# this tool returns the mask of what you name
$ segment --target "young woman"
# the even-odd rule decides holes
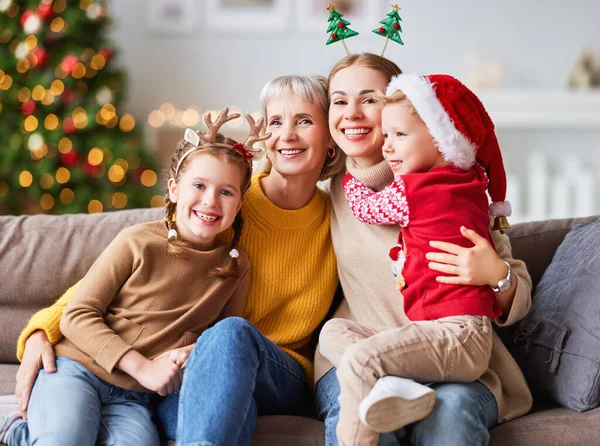
[[[493,336],[490,367],[479,380],[468,384],[441,383],[433,385],[437,393],[437,401],[432,413],[426,418],[411,426],[413,443],[418,445],[457,444],[464,445],[489,444],[489,429],[497,424],[526,413],[531,406],[531,396],[520,370],[498,337]],[[396,226],[372,226],[361,223],[354,217],[347,203],[341,182],[343,173],[332,178],[330,189],[332,204],[331,231],[338,264],[338,271],[345,298],[334,316],[352,320],[360,323],[392,327],[404,325],[408,319],[398,311],[398,293],[392,273],[381,263],[397,240],[398,230]],[[352,175],[373,190],[381,190],[393,181],[393,172],[382,156],[381,105],[375,99],[375,92],[384,92],[392,77],[401,73],[393,62],[372,54],[355,54],[346,57],[336,64],[329,76],[330,111],[329,122],[332,136],[337,145],[348,155],[347,168]],[[512,259],[509,238],[494,230],[493,239],[497,251],[480,235],[467,228],[462,234],[475,245],[469,248],[433,241],[432,246],[447,253],[428,253],[431,268],[449,275],[439,278],[443,283],[498,286],[499,281],[507,277],[507,261],[510,266],[510,286],[495,295],[503,314],[495,321],[499,326],[515,323],[527,313],[531,300],[531,280],[522,262]],[[317,351],[315,359],[315,375],[318,416],[326,423],[326,446],[337,445],[336,429],[339,413],[338,397],[340,392],[335,369]],[[395,437],[405,435],[402,428]]]

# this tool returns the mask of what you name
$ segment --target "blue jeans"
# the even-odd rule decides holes
[[[51,445],[62,446],[75,445],[80,446],[141,444],[151,446],[159,446],[159,437],[151,418],[151,411],[149,405],[151,393],[135,392],[114,386],[98,378],[77,362],[65,357],[58,357],[56,361],[57,373],[49,374],[42,369],[38,375],[30,398],[27,423],[23,421],[12,427],[7,445],[12,446],[20,446],[34,444],[41,446]]]
[[[308,408],[312,408],[310,389],[305,380],[304,371],[296,361],[263,335],[260,331],[245,319],[232,317],[220,321],[201,335],[187,362],[183,383],[179,396],[179,405],[177,429],[177,446],[250,446],[258,415],[305,415]],[[160,417],[165,419],[169,401],[164,401],[160,408]],[[170,404],[177,398],[171,398]]]
[[[380,435],[379,446],[398,445],[400,440],[410,431],[413,445],[421,446],[452,445],[471,446],[488,445],[490,437],[489,430],[497,425],[498,408],[495,398],[487,387],[477,381],[470,383],[435,383],[430,386],[436,390],[437,396],[436,404],[432,412],[427,418],[392,433]],[[338,400],[340,389],[336,374],[337,369],[333,368],[319,380],[316,386],[316,396],[317,416],[325,422],[326,437],[325,446],[337,446],[336,428],[339,415],[339,405]]]

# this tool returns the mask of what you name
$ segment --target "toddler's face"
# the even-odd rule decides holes
[[[426,172],[436,167],[444,166],[446,162],[437,147],[425,124],[420,117],[413,113],[405,106],[399,103],[394,103],[384,106],[382,113],[382,129],[384,137],[383,154],[393,171],[395,176],[403,174]]]

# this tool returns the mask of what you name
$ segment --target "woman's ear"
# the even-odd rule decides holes
[[[169,178],[167,185],[168,190],[169,194],[169,199],[170,199],[172,203],[177,203],[177,185],[176,181],[172,178]]]

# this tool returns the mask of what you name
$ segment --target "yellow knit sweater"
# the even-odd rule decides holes
[[[261,189],[259,181],[264,175],[254,175],[251,186],[246,194],[242,210],[245,221],[240,247],[249,257],[251,265],[251,284],[244,315],[253,324],[268,338],[297,360],[306,372],[307,382],[313,383],[313,354],[309,345],[311,336],[328,311],[338,284],[336,262],[330,235],[330,202],[326,193],[318,189],[308,204],[299,210],[283,210],[270,202]],[[54,305],[35,313],[19,337],[16,356],[21,360],[24,352],[25,342],[33,331],[40,329],[45,331],[50,342],[54,344],[62,338],[59,327],[60,319],[78,284],[74,284]]]

